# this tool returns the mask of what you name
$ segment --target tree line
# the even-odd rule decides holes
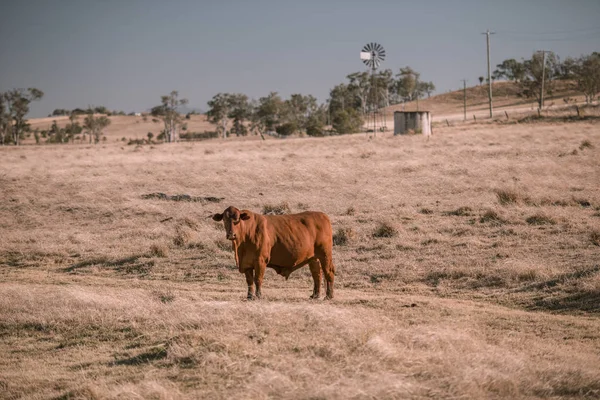
[[[98,143],[104,130],[111,122],[106,115],[95,116],[93,108],[88,109],[82,125],[78,120],[80,114],[73,110],[69,115],[69,121],[64,128],[60,128],[55,120],[48,131],[36,129],[32,131],[30,125],[25,117],[29,111],[30,104],[34,101],[40,100],[44,94],[41,90],[34,88],[14,89],[5,93],[0,93],[0,145],[6,145],[10,144],[19,145],[26,135],[33,133],[37,144],[43,139],[49,143],[72,143],[77,139],[85,140],[89,137],[89,143]]]
[[[224,138],[231,134],[242,136],[252,133],[263,135],[276,133],[282,137],[301,132],[313,137],[326,134],[325,127],[330,126],[336,134],[356,132],[361,129],[365,116],[375,108],[386,107],[390,105],[418,99],[435,91],[434,83],[420,80],[420,74],[408,66],[403,68],[396,75],[388,69],[372,74],[368,72],[355,72],[346,77],[347,81],[336,86],[331,90],[326,103],[320,105],[313,95],[293,94],[287,99],[283,99],[276,91],[256,100],[240,93],[219,93],[208,102],[209,110],[207,114],[209,121],[215,124],[220,137]]]
[[[542,105],[542,86],[544,96],[552,95],[555,89],[555,83],[559,80],[566,81],[571,89],[584,95],[586,103],[594,102],[600,92],[600,53],[596,52],[576,58],[566,58],[562,63],[556,54],[552,52],[535,52],[531,58],[518,61],[514,59],[507,59],[496,66],[497,69],[493,72],[492,79],[497,80],[503,79],[516,83],[519,96],[536,100],[541,109]]]
[[[332,88],[325,103],[319,104],[315,96],[296,93],[284,100],[276,91],[254,100],[241,93],[218,93],[208,103],[209,109],[206,114],[209,121],[215,125],[217,131],[198,134],[187,132],[187,125],[184,120],[191,118],[189,114],[184,117],[177,109],[188,103],[187,99],[181,98],[176,90],[162,97],[160,104],[152,108],[150,114],[154,117],[153,121],[163,120],[164,129],[155,139],[172,142],[181,137],[227,137],[231,135],[242,136],[250,134],[288,136],[295,133],[304,133],[310,136],[320,136],[330,133],[342,134],[356,132],[361,129],[365,116],[374,109],[416,100],[436,91],[433,82],[421,81],[419,73],[407,65],[394,74],[389,68],[373,74],[366,71],[352,73],[346,76],[346,80]],[[78,140],[98,143],[102,138],[103,131],[110,123],[109,115],[126,115],[121,111],[111,111],[103,106],[72,109],[55,109],[51,116],[69,116],[69,122],[61,129],[55,121],[48,130],[31,130],[26,118],[31,103],[41,99],[45,93],[35,88],[16,89],[0,94],[0,144],[18,144],[29,134],[33,133],[37,144],[43,139],[50,143],[72,143]],[[541,105],[541,91],[543,86],[545,95],[552,95],[556,80],[565,80],[572,89],[583,94],[587,102],[595,101],[600,93],[600,53],[596,52],[576,58],[568,58],[561,62],[553,52],[535,52],[530,59],[507,59],[497,65],[492,76],[492,80],[508,80],[516,83],[519,96],[535,99]],[[79,122],[79,116],[84,116],[83,124]],[[480,85],[485,80],[479,77]]]

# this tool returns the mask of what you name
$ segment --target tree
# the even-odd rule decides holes
[[[64,135],[65,131],[59,127],[56,120],[53,120],[53,122],[48,132],[49,137],[47,141],[50,143],[63,143],[64,139]]]
[[[268,96],[259,98],[258,102],[255,106],[255,109],[252,118],[252,127],[260,133],[275,131],[276,126],[280,123],[282,114],[285,106],[283,101],[277,92],[271,92]]]
[[[0,145],[4,145],[9,139],[11,124],[11,120],[6,105],[5,95],[2,93],[0,93]]]
[[[306,122],[306,134],[310,136],[323,136],[325,125],[327,121],[328,106],[324,105],[319,105],[314,111],[310,113]]]
[[[217,126],[217,131],[221,131],[221,136],[224,140],[227,136],[227,127],[230,116],[232,105],[232,95],[227,93],[217,93],[208,103],[209,109],[206,114],[209,121]]]
[[[600,91],[600,53],[595,52],[590,55],[581,57],[574,65],[572,69],[572,74],[576,84],[576,89],[580,92],[584,94],[587,103],[593,102],[597,97],[597,96]]]
[[[29,111],[29,106],[31,102],[41,99],[44,94],[41,90],[34,88],[28,88],[27,90],[23,89],[14,89],[4,94],[4,103],[9,117],[8,128],[9,134],[7,135],[15,145],[19,145],[21,140],[29,129],[29,126],[25,117]]]
[[[343,84],[336,85],[330,92],[329,105],[329,113],[332,115],[339,110],[351,109],[360,110],[362,111],[362,107],[360,101],[353,93],[350,89],[349,85]]]
[[[367,72],[357,72],[347,76],[348,81],[349,79],[348,89],[353,95],[357,96],[360,101],[361,111],[364,114],[366,114],[369,100],[369,96],[372,96],[371,87],[372,89],[371,75]]]
[[[508,59],[497,65],[497,69],[493,71],[492,78],[495,80],[505,78],[511,81],[522,81],[525,77],[526,72],[524,63],[519,62],[514,59]]]
[[[231,131],[238,136],[245,136],[248,134],[247,121],[250,120],[253,110],[250,102],[247,96],[243,94],[234,94],[232,98],[232,106],[230,116],[233,120],[232,129]]]
[[[246,121],[251,118],[252,109],[247,96],[243,94],[218,93],[208,102],[209,110],[207,114],[209,121],[217,125],[218,129],[221,133],[222,138],[227,138],[227,129],[229,120],[232,119],[233,121],[231,132],[239,136],[243,136],[247,135],[248,130],[246,126]]]
[[[358,132],[361,128],[363,124],[363,119],[361,114],[358,110],[349,108],[347,109],[342,109],[338,110],[333,114],[332,119],[332,126],[335,131],[339,134],[344,134]]]
[[[93,111],[97,114],[105,114],[109,115],[112,113],[104,106],[96,106]],[[112,112],[115,114],[117,114],[117,112]]]
[[[418,82],[417,89],[417,91],[418,95],[422,95],[426,93],[427,93],[428,98],[430,97],[432,92],[435,91],[435,85],[431,82]]]
[[[66,125],[64,129],[67,142],[71,141],[73,143],[75,139],[76,135],[80,134],[83,130],[82,126],[78,123],[78,114],[72,113],[69,117],[70,122]]]
[[[398,77],[397,84],[397,92],[400,97],[405,101],[411,101],[416,99],[418,94],[418,82],[421,75],[408,66],[403,68],[400,68],[400,72],[396,76]]]
[[[392,104],[398,103],[394,88],[396,83],[393,74],[393,70],[387,69],[377,73],[376,78],[376,84],[380,95],[382,95],[378,97],[383,101],[382,106],[386,107]]]
[[[151,113],[153,116],[161,118],[163,120],[165,137],[167,142],[175,142],[177,134],[177,129],[180,125],[182,120],[181,116],[177,110],[177,108],[188,103],[188,99],[179,99],[179,95],[178,91],[172,91],[169,95],[161,96],[161,105],[153,107]]]
[[[281,115],[281,119],[283,119],[290,123],[294,132],[300,129],[302,130],[306,130],[309,118],[318,110],[317,99],[311,95],[305,96],[301,94],[292,94],[290,99],[286,100],[283,115]]]
[[[536,99],[541,109],[541,98],[542,80],[544,89],[544,96],[553,94],[553,82],[555,78],[556,67],[558,64],[558,60],[555,54],[551,52],[547,52],[545,58],[542,52],[537,52],[533,54],[532,58],[523,62],[524,74],[519,75],[517,82],[519,86],[519,91],[518,95],[523,97]],[[545,59],[545,69],[544,66],[544,57]]]
[[[88,114],[84,120],[83,129],[89,136],[89,143],[92,143],[92,137],[97,145],[98,141],[99,142],[105,128],[110,125],[111,121],[107,116],[102,116],[94,117],[93,110],[90,110]]]
[[[480,85],[482,85],[485,79],[484,76],[479,76],[478,80],[479,78]]]
[[[65,116],[70,114],[70,111],[66,109],[55,109],[51,115],[52,116]]]

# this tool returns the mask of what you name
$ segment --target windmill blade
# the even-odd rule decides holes
[[[385,58],[386,54],[383,46],[378,43],[370,42],[365,45],[360,53],[360,57],[364,64],[368,66],[373,69],[378,68],[381,63]]]

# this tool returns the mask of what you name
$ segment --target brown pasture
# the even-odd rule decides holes
[[[364,134],[316,139],[221,141],[129,146],[111,140],[104,144],[0,147],[0,398],[15,398],[308,399],[469,398],[597,398],[600,394],[600,133],[598,123],[590,122],[437,126],[429,141],[419,135],[396,137],[386,134],[369,140]],[[336,299],[327,302],[309,300],[312,279],[308,267],[296,272],[286,281],[269,269],[265,278],[262,301],[246,301],[245,277],[237,272],[231,248],[220,225],[209,218],[229,205],[258,212],[320,210],[333,220]],[[142,198],[156,192],[186,197]]]

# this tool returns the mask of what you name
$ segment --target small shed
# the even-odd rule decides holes
[[[394,135],[401,134],[406,134],[411,131],[415,133],[421,133],[427,136],[431,135],[431,113],[428,111],[394,111]]]

